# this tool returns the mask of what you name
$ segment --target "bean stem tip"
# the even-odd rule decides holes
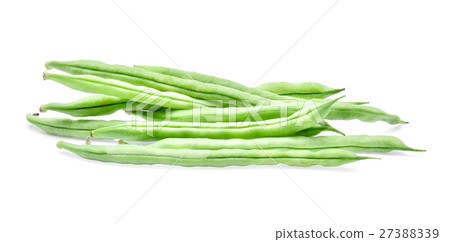
[[[123,140],[119,139],[118,142],[118,144],[129,144]]]
[[[89,145],[91,144],[91,140],[89,140],[93,137],[92,130],[89,134],[89,135],[86,139],[86,144]]]

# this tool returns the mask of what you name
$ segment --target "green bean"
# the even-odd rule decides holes
[[[72,76],[49,73],[44,72],[44,80],[49,79],[67,86],[73,89],[91,93],[98,93],[131,100],[138,98],[138,102],[143,102],[148,105],[159,105],[164,107],[168,107],[176,109],[189,109],[196,107],[211,105],[211,103],[207,101],[193,99],[184,95],[175,93],[165,92],[161,92],[143,87],[135,86],[119,81],[108,79],[104,79],[99,77],[86,75]]]
[[[174,110],[167,114],[165,110],[156,111],[151,113],[141,112],[131,112],[144,118],[159,120],[190,121],[198,119],[204,122],[220,122],[254,120],[264,120],[278,118],[282,116],[282,110],[286,111],[285,115],[291,115],[301,109],[306,102],[299,99],[298,104],[284,105],[274,105],[247,107],[210,108],[206,107],[197,108],[190,110]],[[357,119],[361,121],[368,122],[384,121],[390,124],[403,124],[407,122],[401,120],[399,116],[393,114],[389,114],[380,109],[358,103],[338,102],[331,107],[329,114],[325,118],[329,120],[348,120]],[[313,102],[319,104],[324,102],[324,100],[308,100],[308,102]]]
[[[132,111],[132,114],[154,122],[160,122],[162,123],[169,122],[167,126],[173,126],[170,124],[177,123],[173,121],[185,122],[183,123],[191,122],[194,120],[192,116],[186,117],[183,119],[172,119],[168,116],[165,115],[165,112],[159,112],[159,111],[151,113],[152,112],[146,112]],[[344,135],[342,132],[334,128],[325,122],[325,124],[318,124],[314,126],[296,133],[293,135],[306,136],[314,136],[324,131],[329,131]],[[239,123],[234,125],[229,119],[225,119],[227,120],[223,122],[229,122],[227,126],[233,127],[238,125],[242,126],[243,124]],[[209,123],[202,117],[199,122],[203,122],[202,127],[205,127],[205,123]],[[255,119],[248,116],[250,121],[256,121]],[[243,122],[243,120],[238,120],[237,122]],[[214,123],[219,123],[218,121]],[[182,126],[187,126],[186,124]],[[179,114],[181,113],[176,113]]]
[[[277,122],[274,120],[265,125],[239,128],[202,128],[180,127],[176,128],[168,127],[160,127],[156,128],[146,123],[139,123],[135,125],[121,125],[110,127],[100,128],[90,132],[93,138],[113,139],[132,140],[147,140],[157,138],[182,137],[193,138],[197,137],[206,138],[251,138],[262,137],[285,136],[293,135],[298,132],[315,126],[319,122],[315,119],[323,117],[329,112],[330,108],[338,99],[335,99],[307,109],[303,109],[286,118],[282,118]]]
[[[208,83],[197,83],[193,80],[188,81],[180,78],[147,71],[142,69],[130,67],[122,65],[111,65],[97,61],[85,60],[80,60],[76,61],[50,61],[45,64],[48,69],[55,68],[73,74],[100,74],[104,77],[103,73],[115,74],[119,74],[114,77],[118,80],[126,82],[131,80],[127,78],[123,78],[123,76],[127,76],[139,78],[150,81],[140,83],[143,85],[156,89],[161,86],[155,86],[153,82],[156,82],[168,85],[166,88],[170,86],[181,88],[176,90],[173,89],[169,91],[178,91],[179,93],[189,95],[195,98],[204,98],[204,96],[198,93],[216,94],[218,99],[212,99],[215,100],[245,100],[254,105],[258,105],[267,100],[265,98],[249,93],[225,86]],[[190,90],[195,92],[186,93],[182,89]],[[87,71],[97,71],[95,72],[85,72]],[[134,81],[132,84],[136,84]]]
[[[100,128],[110,126],[115,126],[125,124],[124,121],[113,120],[109,121],[99,120],[75,120],[64,118],[49,118],[39,117],[38,114],[27,114],[26,119],[31,123],[47,133],[54,135],[69,137],[80,138],[84,139],[88,137],[91,131]]]
[[[103,146],[95,145],[77,145],[59,141],[57,146],[70,151],[84,158],[107,162],[111,162],[127,164],[163,164],[185,166],[211,166],[215,167],[257,165],[274,165],[281,163],[293,166],[311,166],[315,165],[330,166],[337,166],[359,160],[372,158],[368,157],[359,156],[349,151],[336,149],[331,149],[315,151],[301,150],[279,149],[264,150],[260,149],[249,150],[233,149],[221,150],[159,149],[148,145],[144,146],[134,145]]]
[[[298,98],[311,99],[322,99],[338,93],[346,89],[339,89],[331,88],[320,83],[314,82],[298,82],[294,83],[288,82],[267,82],[269,83],[264,83],[257,86],[258,89],[263,90],[277,94],[282,95],[290,96]]]
[[[348,120],[357,119],[361,121],[368,122],[384,121],[390,124],[404,124],[409,123],[404,121],[398,116],[393,114],[389,114],[380,109],[374,107],[363,105],[357,105],[349,103],[337,102],[332,108],[326,117],[326,119],[331,120]]]
[[[142,69],[151,72],[159,73],[165,75],[186,79],[192,79],[199,82],[206,83],[215,84],[223,86],[232,88],[237,90],[255,95],[268,99],[275,100],[292,100],[292,97],[286,97],[273,93],[255,88],[251,88],[230,80],[217,77],[213,76],[190,71],[187,72],[180,70],[166,67],[158,66],[133,65],[134,67]]]
[[[115,112],[126,108],[126,103],[128,99],[126,99],[109,96],[99,94],[82,98],[78,100],[68,103],[51,103],[45,104],[40,107],[40,112],[45,112],[49,110],[55,111],[68,114],[75,117],[98,116],[111,114]]]
[[[415,151],[425,151],[412,148],[406,145],[398,138],[391,136],[379,136],[357,135],[350,136],[329,136],[307,137],[298,136],[290,137],[260,138],[251,140],[243,139],[231,139],[225,140],[198,138],[194,139],[184,138],[169,138],[158,141],[149,145],[156,148],[187,149],[185,148],[205,150],[230,149],[236,148],[243,149],[256,149],[261,148],[266,150],[282,148],[311,150],[326,149],[335,149],[335,148],[366,152],[389,152],[394,150]]]
[[[74,120],[66,118],[46,118],[38,117],[37,114],[33,115],[27,115],[27,119],[32,123],[46,132],[51,134],[70,137],[85,138],[89,135],[89,132],[99,128],[121,125],[126,125],[130,126],[138,124],[138,121],[114,121],[92,120],[88,119]],[[262,123],[254,122],[230,123],[209,123],[187,122],[175,122],[171,121],[167,122],[161,121],[154,123],[145,122],[145,124],[157,129],[161,127],[180,128],[178,127],[191,128],[238,128],[255,126]],[[293,135],[316,135],[322,131],[327,130],[340,133],[339,132],[327,124],[323,125],[315,125],[305,130],[299,132]],[[279,120],[265,120],[262,124],[266,125],[277,122]]]

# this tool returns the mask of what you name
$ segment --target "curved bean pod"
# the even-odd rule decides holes
[[[337,166],[359,160],[372,158],[368,157],[359,156],[349,151],[336,149],[321,150],[317,151],[297,150],[282,149],[264,150],[259,149],[251,150],[230,149],[226,150],[196,150],[158,149],[151,146],[127,145],[109,146],[87,145],[76,145],[61,141],[56,146],[70,151],[84,158],[102,161],[129,164],[164,164],[184,166],[212,166],[216,167],[233,166],[260,165],[274,165],[281,163],[293,166],[311,166],[315,165],[330,166]]]

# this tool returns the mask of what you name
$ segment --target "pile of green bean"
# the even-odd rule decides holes
[[[401,140],[392,136],[346,135],[330,125],[327,120],[350,120],[355,119],[365,122],[382,121],[391,124],[405,124],[398,116],[370,106],[365,102],[341,102],[341,98],[327,99],[332,95],[342,92],[343,88],[332,88],[316,82],[270,82],[251,88],[230,80],[208,75],[165,67],[136,65],[132,67],[121,65],[113,65],[91,60],[48,61],[45,68],[59,70],[69,74],[43,73],[44,80],[52,80],[75,90],[96,94],[66,103],[49,103],[40,106],[39,112],[54,111],[77,117],[106,116],[122,110],[131,115],[132,120],[108,120],[40,117],[38,113],[26,115],[28,121],[45,132],[53,135],[85,139],[87,144],[79,145],[59,141],[57,146],[72,152],[84,158],[108,162],[131,164],[162,164],[186,166],[212,166],[217,167],[232,166],[285,164],[291,166],[337,166],[354,161],[373,158],[359,155],[354,152],[422,151],[405,145]],[[96,139],[119,140],[119,145],[92,145],[91,141]],[[149,143],[145,145],[130,144],[126,141],[144,141]],[[325,131],[331,131],[337,135],[320,135]]]

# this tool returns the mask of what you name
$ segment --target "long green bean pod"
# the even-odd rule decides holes
[[[298,104],[282,105],[274,105],[247,107],[210,108],[206,107],[197,108],[190,110],[172,110],[169,114],[164,110],[159,110],[151,113],[141,112],[133,112],[136,114],[145,118],[158,120],[189,121],[198,119],[204,122],[220,122],[252,120],[264,120],[278,118],[283,115],[291,115],[301,109],[305,104],[305,100],[298,100]],[[329,114],[324,118],[330,120],[351,120],[355,119],[366,122],[384,121],[390,124],[404,124],[400,117],[396,115],[387,113],[380,109],[374,107],[352,103],[338,102],[331,107]],[[309,102],[313,102],[317,104],[323,103],[325,100],[306,100]]]
[[[282,95],[290,96],[298,98],[311,99],[322,99],[338,93],[346,89],[343,88],[341,89],[337,89],[329,87],[320,83],[314,82],[294,82],[296,83],[288,82],[267,82],[269,83],[264,83],[257,86],[258,89],[263,90],[277,94]]]
[[[169,113],[168,116],[165,111],[161,112],[160,111],[154,112],[150,112],[132,111],[131,113],[142,118],[151,122],[155,122],[168,123],[167,127],[175,121],[184,122],[192,122],[195,120],[197,120],[204,123],[203,127],[210,119],[206,118],[201,114],[199,119],[192,117],[192,111],[188,111],[185,116],[179,116],[175,118],[171,118]],[[293,135],[306,136],[314,136],[324,131],[329,131],[344,135],[344,133],[336,129],[327,123],[328,122],[323,122],[323,124],[317,124],[307,129],[298,132]],[[214,119],[213,123],[223,122],[238,122],[237,124],[235,125],[228,125],[230,126],[234,126],[238,125],[243,126],[239,122],[246,120],[251,121],[262,121],[265,119],[251,117],[251,114],[247,114],[247,118],[245,119],[241,115],[238,120],[226,116],[223,118]],[[178,110],[174,112],[179,115],[180,114]],[[261,117],[267,118],[265,115]]]
[[[111,146],[89,145],[77,145],[59,141],[57,146],[70,151],[84,158],[101,161],[128,164],[162,164],[184,166],[210,166],[215,167],[236,166],[259,165],[275,165],[279,163],[285,164],[291,166],[299,166],[306,167],[315,165],[328,166],[338,166],[359,160],[372,158],[357,155],[350,151],[337,149],[328,149],[315,151],[284,149],[274,149],[266,150],[258,149],[248,150],[234,149],[214,150],[178,149],[165,149],[155,148],[150,145],[121,145]]]
[[[381,109],[370,106],[364,105],[359,105],[350,103],[338,102],[332,108],[326,117],[326,119],[331,120],[348,120],[357,119],[361,121],[368,122],[384,121],[390,124],[405,124],[408,122],[403,121],[399,116],[392,114],[387,113]]]
[[[98,116],[111,114],[119,110],[126,109],[126,104],[128,99],[119,98],[100,94],[82,98],[72,102],[66,103],[51,103],[45,104],[40,106],[40,112],[45,112],[49,110],[65,113],[72,116],[77,117]]]
[[[42,130],[50,134],[69,137],[84,138],[88,137],[90,131],[100,128],[121,125],[126,125],[130,126],[135,125],[140,121],[118,121],[120,120],[111,121],[84,119],[76,120],[65,118],[52,118],[38,117],[38,114],[27,114],[27,120]],[[238,128],[255,126],[262,123],[254,122],[230,123],[212,123],[192,122],[162,121],[155,121],[151,123],[147,121],[145,124],[151,126],[156,129],[162,127],[178,128],[182,127],[187,128]],[[300,131],[292,135],[314,136],[323,131],[330,131],[342,134],[341,132],[335,129],[325,122],[322,124],[317,124],[305,130]],[[262,124],[266,125],[272,123],[279,121],[277,120],[265,120]]]
[[[84,139],[88,137],[91,131],[100,128],[104,127],[121,125],[125,123],[125,121],[113,120],[109,121],[99,120],[75,120],[64,118],[51,118],[39,117],[38,114],[27,114],[26,119],[32,124],[49,134],[67,137],[71,137]]]
[[[246,139],[231,139],[223,140],[199,138],[169,138],[161,140],[149,145],[156,148],[185,149],[189,148],[192,149],[208,150],[225,149],[232,149],[236,148],[243,149],[256,149],[261,148],[265,150],[282,148],[291,149],[320,150],[318,149],[345,149],[354,151],[371,152],[389,152],[394,150],[413,151],[425,151],[412,148],[406,145],[398,138],[391,136],[352,135],[350,136],[329,136],[307,137],[298,136],[288,137],[259,138],[250,140]]]
[[[161,83],[167,85],[166,88],[173,87],[182,88],[168,90],[191,96],[191,97],[204,99],[203,94],[216,94],[218,99],[212,99],[215,100],[245,100],[254,105],[259,105],[266,100],[266,98],[225,86],[209,83],[196,83],[195,80],[188,80],[180,78],[147,71],[142,69],[121,65],[112,65],[97,61],[87,60],[79,60],[75,61],[50,61],[45,64],[48,69],[54,68],[73,74],[83,74],[100,75],[101,77],[105,77],[104,73],[111,74],[117,74],[113,78],[127,83],[131,80],[122,76],[125,76],[140,78],[147,81],[141,81],[139,84],[156,89],[160,88],[160,86],[155,86],[153,82]],[[184,92],[180,89],[195,91],[188,93]],[[137,84],[135,81],[131,84]],[[202,96],[198,94],[202,92]]]

